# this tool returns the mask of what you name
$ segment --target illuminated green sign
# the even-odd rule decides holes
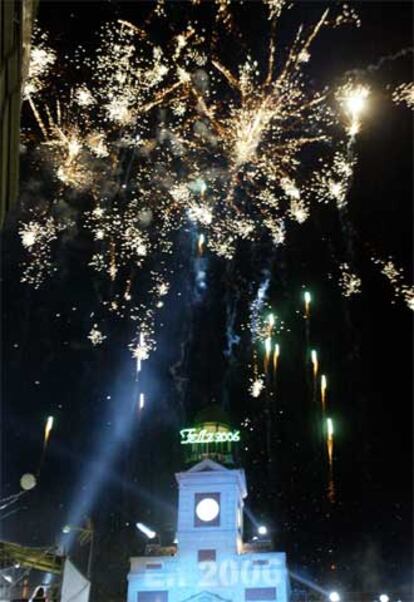
[[[202,428],[188,428],[180,430],[181,442],[182,445],[204,444],[211,443],[231,443],[240,441],[240,431],[213,431]]]

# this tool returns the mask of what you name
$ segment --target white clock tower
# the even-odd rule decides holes
[[[128,578],[128,602],[226,602],[265,601],[287,602],[289,587],[285,553],[270,551],[270,541],[259,540],[245,542],[243,538],[243,508],[247,493],[245,473],[243,469],[234,467],[232,446],[240,439],[240,431],[232,431],[223,421],[215,423],[210,420],[196,424],[195,428],[181,430],[182,443],[187,449],[187,461],[196,463],[187,470],[176,474],[178,489],[178,513],[176,542],[173,546],[148,545],[146,557],[131,557],[131,566]]]
[[[206,550],[215,551],[216,560],[220,555],[239,554],[242,548],[243,516],[244,499],[247,495],[244,469],[229,469],[209,459],[205,459],[187,471],[176,474],[179,490],[177,537],[182,553],[190,554],[199,549],[201,540]]]

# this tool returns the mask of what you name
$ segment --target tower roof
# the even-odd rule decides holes
[[[175,475],[177,483],[182,483],[187,482],[197,483],[201,482],[206,483],[215,482],[213,483],[233,481],[237,482],[240,489],[242,498],[247,497],[247,490],[245,473],[243,469],[239,468],[229,468],[208,458],[206,458],[184,472],[179,472]]]

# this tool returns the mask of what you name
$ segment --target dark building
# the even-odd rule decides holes
[[[23,81],[28,70],[31,33],[38,0],[1,0],[0,5],[0,107],[1,112],[0,165],[0,190],[1,212],[1,225],[3,225],[6,214],[18,197],[19,163],[20,119]]]

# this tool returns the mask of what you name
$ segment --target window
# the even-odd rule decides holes
[[[252,564],[255,566],[265,566],[269,565],[269,561],[268,560],[260,559],[256,559],[258,560],[253,560]]]
[[[245,601],[261,601],[276,600],[276,588],[250,588],[245,590]]]
[[[146,591],[148,592],[138,592],[138,597],[137,602],[168,602],[168,592],[164,591],[156,591],[150,592]]]
[[[212,549],[203,549],[198,551],[198,562],[215,561],[216,561],[216,550]]]

